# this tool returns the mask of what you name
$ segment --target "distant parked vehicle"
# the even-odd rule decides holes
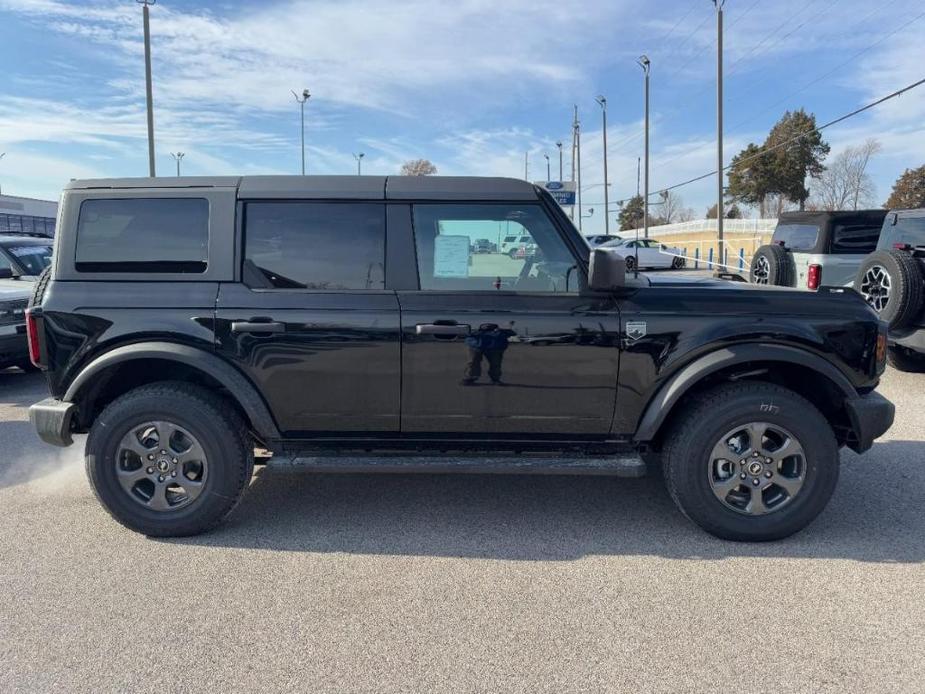
[[[474,242],[473,247],[473,252],[477,254],[483,254],[492,253],[494,250],[494,245],[487,239],[479,239]]]
[[[634,270],[637,266],[641,269],[646,268],[672,268],[679,269],[684,267],[686,263],[679,248],[667,246],[654,239],[620,239],[603,243],[601,248],[614,249],[625,258],[627,270]]]
[[[0,278],[5,279],[13,278],[28,281],[35,281],[37,277],[50,263],[52,252],[52,241],[47,238],[38,238],[31,236],[4,233],[0,235]]]
[[[876,249],[886,210],[868,210],[823,212],[786,212],[781,215],[770,243],[759,248],[752,258],[749,278],[752,283],[794,287],[815,290],[822,286],[851,286],[864,257]]]
[[[896,369],[909,372],[925,372],[925,302],[923,286],[925,282],[925,209],[895,210],[886,214],[876,251],[865,258],[854,281],[854,287],[889,326],[888,345],[888,361]]]
[[[518,257],[523,257],[522,249],[533,242],[533,238],[525,234],[519,235],[511,235],[504,237],[500,249],[500,253],[507,255],[513,258]]]
[[[599,234],[601,235],[589,235],[584,237],[591,248],[595,248],[609,242],[620,240],[621,236],[615,235]]]

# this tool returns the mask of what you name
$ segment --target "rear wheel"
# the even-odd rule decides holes
[[[901,372],[920,373],[925,372],[925,354],[900,346],[894,346],[888,348],[887,358],[890,365]]]
[[[784,538],[804,528],[823,510],[834,490],[838,476],[838,447],[830,425],[822,414],[807,400],[787,389],[764,383],[738,383],[719,387],[698,396],[688,403],[680,418],[666,438],[662,453],[665,479],[670,494],[682,512],[706,531],[720,538],[742,541],[764,541]]]
[[[634,270],[636,266],[636,259],[634,255],[629,255],[625,257],[626,269],[630,271]]]
[[[184,383],[165,382],[140,387],[125,394],[106,407],[93,424],[86,445],[86,469],[92,486],[101,503],[118,522],[133,530],[151,536],[183,536],[201,533],[222,521],[236,506],[253,472],[253,446],[244,423],[230,404],[204,389]]]

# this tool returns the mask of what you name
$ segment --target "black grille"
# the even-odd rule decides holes
[[[25,321],[25,310],[27,306],[27,299],[7,301],[0,301],[0,325],[20,324]]]

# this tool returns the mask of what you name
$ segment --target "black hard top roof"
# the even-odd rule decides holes
[[[538,200],[538,192],[533,184],[520,179],[493,177],[414,176],[271,176],[252,176],[125,178],[74,180],[66,186],[66,190],[214,188],[237,188],[237,196],[242,199],[327,199],[481,201],[512,200]]]
[[[886,209],[869,209],[867,210],[823,211],[802,211],[782,212],[779,218],[779,223],[794,223],[805,222],[817,224],[821,226],[833,221],[844,222],[848,220],[856,220],[861,223],[873,222],[881,224],[887,213]]]

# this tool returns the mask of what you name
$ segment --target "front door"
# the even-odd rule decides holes
[[[218,300],[216,332],[219,348],[249,376],[268,403],[281,431],[289,437],[316,436],[320,432],[368,434],[399,431],[400,355],[399,308],[395,292],[385,290],[385,205],[381,203],[339,203],[254,201],[244,205],[243,283],[222,284]]]
[[[619,354],[619,316],[614,300],[582,297],[578,289],[584,278],[571,250],[541,204],[474,203],[470,204],[418,204],[412,208],[420,289],[398,292],[402,318],[402,435],[419,433],[505,435],[521,438],[600,436],[609,433],[614,410]],[[496,252],[475,254],[472,250],[476,238],[497,239]],[[514,237],[518,247],[508,249],[503,240]]]

